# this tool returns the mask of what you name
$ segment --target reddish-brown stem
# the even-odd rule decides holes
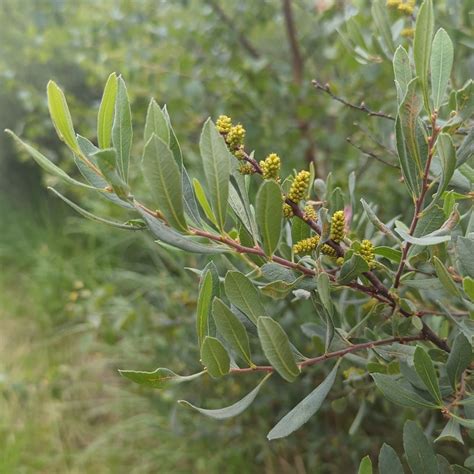
[[[413,235],[415,231],[423,209],[424,203],[429,186],[429,173],[435,149],[435,143],[440,130],[436,124],[437,117],[435,111],[431,117],[431,123],[432,133],[428,140],[428,154],[423,174],[421,191],[419,196],[415,200],[415,208],[409,231],[409,235]],[[398,288],[400,284],[400,280],[404,270],[406,263],[408,252],[411,247],[411,242],[406,242],[402,250],[402,255],[400,263],[395,276],[393,287]]]
[[[341,350],[330,352],[314,358],[307,359],[298,364],[300,369],[311,366],[316,365],[329,359],[342,357],[349,353],[361,350],[370,349],[378,346],[389,345],[396,342],[403,344],[426,339],[426,336],[422,333],[418,334],[420,335],[403,337],[396,337],[375,341],[371,341],[353,345]],[[256,367],[238,368],[231,369],[230,373],[245,373],[258,371],[273,372],[276,370],[271,366],[254,366]]]

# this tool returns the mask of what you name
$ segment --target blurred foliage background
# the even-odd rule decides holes
[[[329,473],[354,472],[362,455],[377,453],[383,439],[397,447],[395,436],[408,413],[394,415],[392,407],[367,390],[365,402],[370,409],[356,417],[361,401],[355,397],[337,398],[301,431],[281,442],[268,443],[264,436],[273,421],[302,398],[301,388],[286,385],[288,406],[271,395],[281,387],[273,380],[246,414],[220,425],[177,407],[173,400],[190,397],[210,407],[239,398],[256,380],[232,380],[217,384],[205,379],[170,393],[145,390],[119,378],[116,368],[152,369],[165,365],[180,373],[191,373],[197,366],[194,323],[197,283],[195,274],[183,269],[206,263],[177,252],[164,252],[146,235],[129,234],[84,221],[45,192],[45,184],[62,185],[45,175],[2,134],[0,138],[0,431],[0,473],[103,473],[202,472]],[[391,147],[393,123],[343,106],[312,86],[311,79],[330,84],[333,92],[358,105],[362,100],[372,109],[394,115],[395,99],[391,63],[379,45],[369,0],[272,0],[231,2],[222,0],[1,0],[0,5],[0,129],[9,128],[36,145],[46,155],[73,172],[73,161],[56,137],[47,110],[45,86],[52,78],[65,90],[78,133],[94,139],[96,114],[106,76],[113,71],[125,76],[132,103],[136,150],[140,149],[146,109],[150,96],[167,105],[190,169],[199,173],[197,147],[199,132],[206,117],[225,113],[246,126],[249,147],[256,149],[257,157],[277,151],[287,169],[306,167],[312,160],[320,177],[332,171],[335,183],[345,188],[348,174],[355,169],[358,176],[358,192],[369,201],[380,202],[379,215],[387,220],[402,213],[408,203],[399,182],[399,172],[365,153],[396,163]],[[438,25],[446,29],[457,47],[452,81],[458,89],[474,70],[471,3],[467,0],[435,1]],[[390,11],[394,41],[409,47],[411,39],[401,34],[414,20]],[[103,215],[116,211],[84,193],[80,201]],[[455,460],[460,448],[447,445],[441,449]],[[299,305],[297,317],[303,322],[312,308]],[[307,392],[317,383],[318,374],[305,378]],[[288,317],[295,317],[295,306],[279,309]],[[310,342],[301,335],[301,347]]]

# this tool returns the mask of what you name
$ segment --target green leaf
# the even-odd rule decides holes
[[[473,279],[469,277],[465,277],[463,280],[463,288],[465,293],[466,293],[470,300],[474,302],[474,279]]]
[[[263,247],[266,255],[271,256],[278,246],[280,239],[282,217],[282,193],[280,187],[275,181],[267,180],[261,186],[257,195],[256,206],[256,212],[257,220],[263,240]]]
[[[257,326],[259,339],[265,355],[269,362],[282,377],[289,382],[294,381],[301,371],[296,364],[290,345],[288,337],[280,325],[275,321],[269,317],[261,316],[258,320]]]
[[[468,276],[474,279],[474,240],[469,238],[463,237],[459,237],[456,241],[456,247],[458,258],[458,263],[463,276]]]
[[[467,428],[470,430],[474,430],[474,419],[468,419],[460,417],[452,413],[450,413],[451,417],[458,423],[462,426],[466,427]]]
[[[71,184],[89,189],[97,189],[96,187],[85,184],[72,178],[66,173],[38,151],[30,145],[19,138],[15,133],[8,129],[4,131],[15,139],[14,140],[25,149],[31,157],[35,160],[37,164],[47,172]]]
[[[253,323],[256,324],[259,317],[265,314],[266,312],[257,290],[250,280],[243,274],[237,271],[228,271],[225,277],[225,281],[224,285],[226,294],[230,302],[246,314]]]
[[[181,149],[175,133],[168,113],[166,105],[161,109],[166,120],[170,136],[169,141],[169,146],[174,156],[178,166],[183,167],[183,162]]]
[[[395,230],[402,238],[405,242],[409,242],[413,244],[424,246],[429,246],[452,240],[450,235],[443,235],[439,236],[437,235],[433,236],[427,235],[420,237],[416,237],[412,236],[403,228],[397,220]]]
[[[170,131],[169,127],[168,122],[165,115],[154,99],[151,99],[148,107],[147,112],[145,124],[144,137],[144,142],[146,145],[154,133],[158,137],[168,146],[170,145]]]
[[[91,155],[96,161],[100,170],[109,184],[111,185],[116,195],[121,199],[125,200],[129,197],[130,191],[129,187],[123,180],[119,174],[116,166],[117,162],[117,154],[115,149],[111,148],[99,150]]]
[[[213,289],[213,280],[211,271],[207,270],[203,275],[200,282],[196,314],[196,328],[199,347],[201,347],[205,337],[209,335],[209,319]]]
[[[234,417],[240,414],[250,406],[255,399],[261,388],[271,375],[273,374],[269,372],[261,381],[252,391],[240,400],[232,405],[225,408],[217,409],[206,409],[197,407],[184,400],[179,400],[178,403],[196,410],[202,414],[215,419],[221,420]]]
[[[398,104],[401,104],[404,100],[407,92],[408,86],[413,77],[410,65],[410,60],[407,51],[400,45],[395,52],[393,62],[394,78],[397,86],[397,90]]]
[[[361,461],[360,466],[359,464],[358,474],[372,474],[373,472],[372,462],[369,455],[366,455]]]
[[[428,207],[423,211],[425,212],[435,204],[439,200],[449,184],[456,168],[456,152],[451,137],[445,133],[441,133],[438,137],[436,144],[436,148],[440,161],[441,167],[440,182],[435,196]]]
[[[324,307],[329,314],[333,317],[334,311],[334,307],[332,301],[330,287],[330,281],[328,275],[325,273],[321,273],[317,279],[317,288],[319,297]]]
[[[435,35],[432,45],[431,58],[431,72],[432,94],[432,98],[435,110],[438,110],[443,100],[453,65],[454,50],[452,42],[446,31],[442,28],[440,28]]]
[[[186,168],[183,166],[181,167],[182,173],[182,177],[183,199],[184,209],[186,214],[192,222],[194,224],[199,227],[202,221],[201,218],[196,200],[196,198],[192,184]]]
[[[450,274],[444,265],[441,261],[437,256],[433,256],[432,260],[438,277],[441,282],[446,290],[452,295],[459,298],[462,296],[460,291],[454,282]]]
[[[459,147],[457,151],[457,160],[456,167],[460,166],[468,160],[474,155],[474,127],[471,127],[463,141]]]
[[[50,80],[47,85],[48,106],[51,118],[59,138],[66,143],[69,148],[76,154],[80,154],[80,149],[77,140],[68,106],[64,94],[55,82]]]
[[[453,345],[446,364],[446,369],[449,380],[453,388],[455,388],[460,379],[462,374],[470,364],[472,360],[472,345],[463,333],[459,333],[454,341]]]
[[[113,227],[129,230],[143,230],[142,226],[131,225],[129,224],[117,222],[102,218],[91,213],[87,211],[68,199],[52,187],[48,187],[52,192],[66,203],[76,211],[84,217],[96,222],[112,226]]]
[[[371,374],[377,387],[387,399],[398,405],[413,408],[429,408],[433,409],[438,408],[435,404],[423,398],[414,391],[409,384],[403,382],[397,377],[376,373],[375,374]]]
[[[427,473],[438,473],[438,464],[436,456],[431,445],[421,429],[414,421],[407,421],[404,426],[403,435],[403,443],[408,463],[413,474]]]
[[[194,241],[190,238],[183,235],[167,226],[160,220],[152,216],[139,207],[136,207],[137,210],[146,222],[150,230],[154,236],[164,243],[185,251],[200,254],[215,254],[227,252],[230,250],[229,249],[221,246],[211,245],[207,245]]]
[[[112,73],[108,78],[105,86],[98,114],[97,127],[98,144],[100,148],[109,148],[111,145],[111,140],[113,121],[115,110],[115,104],[117,93],[118,83],[116,74]]]
[[[380,451],[378,462],[379,472],[381,474],[404,474],[403,467],[399,458],[394,449],[388,444],[384,443]]]
[[[414,355],[414,366],[418,375],[429,392],[440,406],[443,403],[438,380],[434,365],[432,360],[428,354],[421,346],[417,346]]]
[[[130,156],[133,134],[131,112],[129,100],[125,83],[120,75],[118,78],[114,117],[112,129],[112,140],[113,146],[117,151],[117,167],[121,176],[128,183]]]
[[[419,79],[422,88],[426,111],[430,112],[429,101],[429,87],[428,82],[434,23],[434,17],[432,0],[425,0],[419,9],[416,21],[415,30],[414,44],[413,48],[416,73]]]
[[[458,442],[464,444],[460,428],[460,424],[452,418],[450,418],[441,433],[436,439],[435,442],[444,441],[451,441]]]
[[[268,434],[267,437],[270,440],[286,437],[298,429],[308,421],[320,408],[326,398],[334,383],[338,367],[337,363],[321,384],[300,402],[277,423]]]
[[[341,284],[346,284],[356,279],[360,275],[365,272],[369,271],[369,267],[366,261],[361,256],[357,254],[353,254],[351,258],[344,263],[341,268],[339,276],[337,281]]]
[[[214,337],[206,336],[202,344],[201,351],[201,360],[203,364],[207,369],[208,373],[214,378],[219,378],[229,373],[230,367],[230,359],[226,350],[220,341]]]
[[[206,373],[205,370],[198,373],[187,376],[181,376],[166,368],[159,368],[151,372],[146,371],[124,370],[119,370],[120,374],[138,384],[158,389],[163,389],[170,386],[193,380]]]
[[[205,215],[210,222],[217,226],[217,222],[216,217],[214,214],[200,182],[195,178],[193,178],[193,186],[196,197],[198,202],[203,210]]]
[[[379,255],[397,263],[401,262],[401,251],[389,247],[383,246],[379,246],[381,247],[375,247],[374,250],[374,254]]]
[[[243,324],[225,304],[218,298],[214,298],[212,306],[212,312],[217,329],[222,336],[232,349],[236,351],[250,366],[254,366],[251,359],[249,340],[247,333]]]
[[[206,185],[208,186],[212,208],[216,217],[218,228],[223,231],[225,224],[229,190],[230,166],[232,157],[223,138],[217,130],[214,123],[209,118],[204,125],[200,139],[200,149],[206,180]]]
[[[173,155],[167,144],[153,133],[145,148],[142,164],[143,175],[150,189],[153,199],[153,205],[161,211],[171,226],[179,230],[186,231],[187,227],[186,221],[184,215],[182,181],[181,172],[176,163]]]
[[[395,50],[390,26],[390,22],[386,6],[384,1],[380,0],[374,0],[372,4],[371,11],[376,26],[383,40],[383,42],[387,49],[390,54]]]

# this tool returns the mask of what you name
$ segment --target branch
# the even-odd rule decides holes
[[[359,145],[353,142],[351,138],[347,136],[346,140],[348,143],[365,155],[374,159],[386,165],[399,170],[401,166],[386,161],[381,158],[377,155],[371,151],[367,150],[365,150]]]
[[[425,334],[421,333],[419,335],[404,337],[395,337],[387,339],[356,344],[341,350],[327,353],[320,356],[308,359],[298,364],[300,369],[318,364],[332,358],[337,358],[345,356],[346,354],[361,350],[370,349],[379,346],[392,344],[396,342],[403,344],[410,342],[423,340],[426,339]],[[254,366],[256,367],[242,368],[235,368],[231,369],[230,373],[243,373],[259,371],[269,372],[273,372],[276,370],[271,366]]]
[[[303,80],[303,76],[304,62],[300,52],[298,41],[296,36],[296,32],[293,17],[291,2],[291,0],[282,0],[283,13],[288,41],[289,43],[292,60],[293,79],[296,84],[301,85]]]
[[[384,118],[390,120],[395,121],[395,118],[387,114],[380,111],[378,112],[373,111],[366,106],[364,102],[359,105],[353,104],[340,97],[333,94],[330,88],[329,84],[323,85],[313,78],[312,83],[315,88],[324,92],[337,101],[353,109],[366,113],[370,116],[374,116]]]
[[[221,7],[215,0],[207,0],[208,3],[214,11],[236,36],[239,42],[244,49],[255,59],[258,59],[262,56],[252,43],[248,40],[246,35],[237,29],[235,23],[234,19],[230,18]]]

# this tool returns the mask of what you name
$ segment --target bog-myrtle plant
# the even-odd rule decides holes
[[[257,159],[258,152],[251,151],[243,125],[224,115],[204,123],[199,144],[204,180],[189,177],[167,109],[151,99],[146,118],[141,159],[131,159],[132,131],[131,111],[124,79],[112,73],[107,81],[98,113],[97,146],[75,132],[63,91],[52,81],[47,86],[50,115],[60,139],[68,146],[85,181],[76,181],[30,145],[8,131],[45,170],[69,183],[100,194],[136,217],[123,223],[94,215],[51,188],[54,193],[82,215],[98,222],[133,231],[149,230],[160,245],[213,258],[199,273],[199,290],[195,323],[202,370],[191,375],[178,375],[166,367],[150,372],[122,369],[120,374],[139,384],[160,389],[208,375],[214,379],[234,375],[263,374],[257,386],[242,399],[223,409],[200,408],[186,401],[179,402],[219,421],[238,415],[251,405],[269,377],[280,377],[292,384],[315,366],[322,366],[326,378],[275,424],[267,436],[271,440],[290,435],[318,411],[341,372],[347,378],[352,373],[371,381],[390,402],[409,409],[437,411],[447,422],[438,439],[462,440],[474,426],[472,340],[474,333],[474,223],[471,191],[473,171],[470,165],[474,146],[474,133],[470,123],[474,107],[473,84],[470,80],[458,90],[449,85],[454,53],[451,40],[443,28],[434,33],[432,1],[423,2],[417,14],[413,47],[409,51],[399,46],[392,58],[397,98],[397,114],[370,113],[392,121],[401,177],[413,204],[409,225],[395,218],[386,225],[377,217],[374,205],[355,198],[355,174],[350,174],[347,195],[329,179],[316,178],[313,165],[284,176],[280,168],[285,159],[274,152]],[[277,299],[309,300],[313,307],[304,331],[311,332],[315,354],[303,355],[291,341],[279,320]],[[413,422],[406,423],[403,436],[406,457],[412,472],[437,472],[450,463],[436,454],[419,426]],[[385,444],[378,459],[380,473],[404,472],[397,453]],[[131,167],[139,169],[149,191],[145,192],[130,176]],[[372,472],[370,457],[362,460],[359,472]],[[220,266],[213,261],[220,256],[225,261]],[[329,87],[314,84],[332,95]]]

